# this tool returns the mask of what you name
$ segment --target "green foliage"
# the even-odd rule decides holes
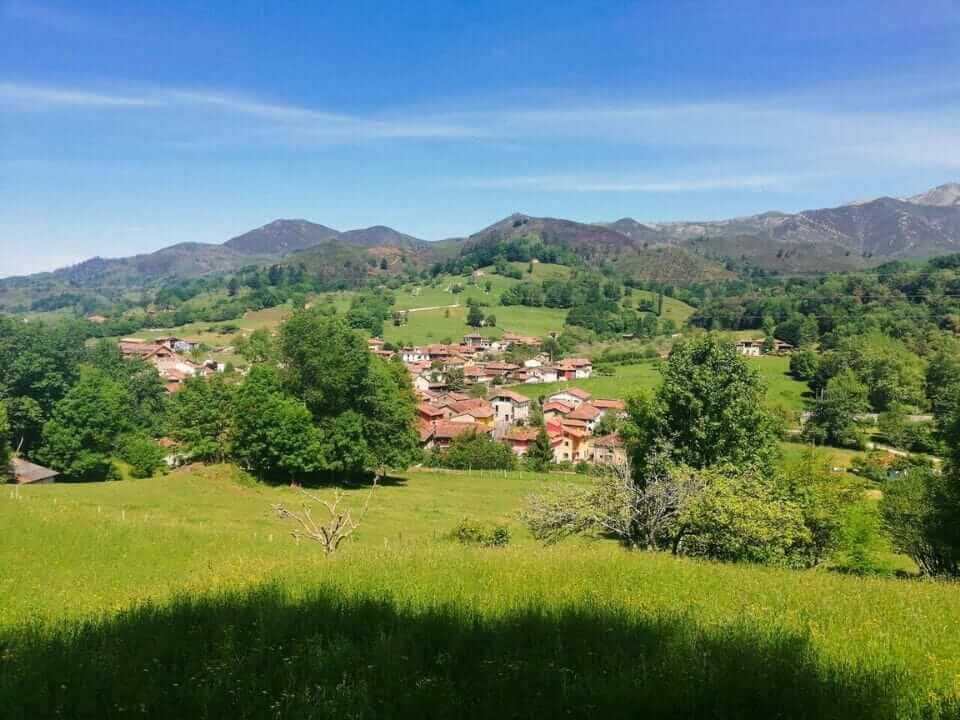
[[[0,316],[0,397],[5,400],[13,446],[21,448],[28,457],[41,445],[43,425],[50,419],[54,407],[66,394],[79,375],[79,367],[86,355],[84,327],[78,323],[65,323],[56,325],[17,322],[12,319]]]
[[[348,327],[343,320],[309,311],[296,314],[281,327],[281,355],[285,387],[296,398],[304,403],[324,435],[326,445],[325,460],[329,469],[354,470],[389,467],[402,468],[414,460],[418,453],[418,437],[415,427],[415,400],[406,370],[398,361],[386,362],[369,354],[364,339]]]
[[[795,378],[808,382],[812,380],[818,375],[820,362],[818,354],[814,351],[809,349],[802,349],[790,355],[790,362],[789,366],[790,372]]]
[[[0,474],[5,473],[12,454],[10,439],[10,428],[5,404],[0,401]]]
[[[483,325],[484,317],[483,311],[476,305],[470,305],[467,315],[466,321],[469,326],[474,327],[480,327]]]
[[[278,354],[275,340],[269,330],[262,328],[254,331],[248,336],[242,336],[235,342],[235,351],[251,365],[276,362]]]
[[[255,366],[246,380],[236,391],[231,435],[233,456],[243,467],[262,479],[292,479],[319,471],[325,467],[325,449],[321,433],[313,424],[310,413],[302,403],[286,394],[276,371],[265,366]]]
[[[500,524],[482,522],[468,518],[463,518],[453,531],[453,535],[462,545],[474,545],[484,547],[502,547],[509,544],[511,537],[510,529]]]
[[[554,462],[554,454],[546,428],[541,423],[534,441],[528,449],[524,459],[525,463],[530,470],[543,471]]]
[[[771,564],[806,565],[808,557],[807,549],[812,543],[811,533],[804,523],[801,507],[779,493],[776,484],[759,472],[751,469],[744,472],[702,470],[705,489],[682,508],[677,522],[683,530],[679,548],[680,553],[726,561],[741,561]]]
[[[901,473],[886,484],[880,506],[882,517],[895,547],[912,558],[922,572],[929,575],[960,576],[960,485],[955,468],[945,474],[932,468],[915,467]]]
[[[367,330],[373,337],[383,337],[383,322],[391,316],[390,306],[394,303],[392,293],[381,293],[359,293],[352,298],[350,307],[346,314],[346,320],[351,328]]]
[[[740,467],[755,466],[769,470],[777,454],[778,422],[763,406],[765,390],[756,370],[729,344],[716,335],[708,334],[680,342],[674,346],[669,359],[662,371],[663,381],[651,400],[641,397],[628,401],[629,421],[624,428],[624,436],[633,447],[636,467],[642,472],[647,458],[658,447],[668,447],[675,462],[697,468],[702,468],[727,463]]]
[[[828,381],[823,397],[819,399],[805,428],[805,435],[811,440],[822,444],[826,443],[842,447],[863,449],[866,441],[857,420],[858,415],[868,410],[867,389],[859,380],[852,369],[847,368]]]
[[[960,343],[948,342],[932,356],[928,365],[925,380],[927,394],[936,424],[936,433],[939,439],[947,440],[949,420],[960,411]]]
[[[134,434],[121,439],[119,443],[119,457],[130,466],[131,476],[135,478],[150,478],[160,469],[164,467],[164,452],[151,438],[138,434]]]
[[[448,449],[437,458],[442,466],[456,469],[489,470],[512,470],[516,465],[516,459],[511,449],[506,445],[492,439],[488,434],[468,431],[453,439]]]
[[[207,378],[199,377],[189,378],[170,401],[168,413],[168,434],[183,444],[189,456],[198,460],[223,462],[229,451],[231,421],[234,415],[233,401],[235,388],[220,374]]]
[[[119,438],[135,428],[130,410],[133,400],[127,388],[104,371],[90,366],[82,366],[78,381],[54,407],[52,418],[43,426],[43,445],[38,454],[41,460],[64,475],[65,479],[84,481],[109,479],[109,456],[115,451]]]
[[[834,559],[833,567],[838,571],[859,575],[888,575],[893,572],[888,555],[888,543],[883,536],[883,527],[878,507],[874,503],[860,502],[851,504],[845,513],[838,550]]]

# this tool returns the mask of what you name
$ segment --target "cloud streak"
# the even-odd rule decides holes
[[[548,192],[595,193],[667,193],[724,190],[749,190],[782,189],[797,180],[810,178],[804,175],[743,175],[719,176],[697,175],[666,180],[635,176],[583,176],[574,174],[522,176],[495,178],[470,179],[458,182],[463,186],[476,188]]]
[[[235,143],[311,145],[354,142],[360,140],[422,140],[476,142],[516,142],[532,146],[552,143],[617,144],[669,149],[706,150],[730,155],[750,151],[753,170],[761,155],[766,168],[798,166],[802,172],[847,162],[880,167],[954,168],[960,166],[960,98],[950,99],[956,81],[943,90],[948,96],[933,106],[906,101],[871,107],[869,93],[857,104],[849,100],[839,108],[827,91],[821,98],[812,93],[736,101],[655,103],[625,102],[618,104],[582,100],[561,106],[477,108],[356,115],[217,90],[149,88],[126,92],[42,86],[0,81],[0,112],[134,112],[155,114],[157,139],[172,146]],[[518,186],[571,187],[583,192],[671,192],[684,190],[686,181],[675,184],[629,180],[604,181],[538,176],[505,180]],[[735,173],[738,187],[752,187],[745,179],[768,185],[772,173]],[[921,91],[932,92],[928,84]]]

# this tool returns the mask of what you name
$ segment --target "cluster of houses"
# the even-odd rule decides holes
[[[421,447],[430,450],[444,450],[461,434],[471,432],[486,434],[509,445],[516,455],[523,457],[538,436],[539,428],[529,425],[531,399],[511,389],[509,385],[551,383],[591,378],[593,369],[590,359],[574,358],[552,361],[548,355],[541,353],[518,364],[496,359],[516,345],[539,349],[540,338],[507,333],[497,340],[485,338],[476,332],[464,336],[459,344],[433,344],[388,350],[380,338],[370,338],[368,347],[372,353],[385,358],[398,357],[406,365],[419,400],[418,410]],[[624,403],[618,400],[593,399],[585,390],[570,388],[545,396],[542,410],[555,461],[609,463],[624,456],[623,444],[617,435],[595,436],[595,429],[607,413],[624,414]],[[465,386],[485,386],[485,398],[450,388],[446,379],[452,371],[462,371]]]
[[[385,349],[383,340],[374,337],[369,340],[370,351],[384,358],[399,357],[409,370],[415,389],[419,391],[440,390],[446,388],[445,373],[453,370],[462,371],[467,386],[479,384],[488,386],[523,383],[528,384],[545,383],[588,378],[593,374],[592,361],[582,358],[570,358],[552,362],[549,356],[541,353],[519,364],[493,359],[517,345],[534,348],[540,346],[539,338],[505,333],[502,338],[495,340],[485,338],[478,334],[466,334],[459,344],[432,344],[421,346],[410,346],[391,351]]]
[[[173,337],[147,341],[136,338],[125,338],[120,340],[119,347],[124,358],[143,360],[156,368],[168,393],[174,393],[181,389],[184,382],[189,378],[197,376],[209,376],[225,370],[224,364],[211,360],[196,362],[182,355],[193,350],[196,344]]]
[[[444,450],[461,434],[472,432],[486,434],[499,441],[506,443],[518,457],[524,457],[537,437],[540,428],[530,425],[532,399],[508,388],[493,389],[487,398],[477,398],[462,392],[429,390],[419,391],[418,415],[421,447],[430,450]],[[625,412],[624,404],[621,400],[593,399],[589,392],[571,387],[546,396],[543,401],[544,424],[556,462],[609,464],[624,458],[624,447],[618,435],[597,436],[596,431],[601,420],[609,413],[622,418]]]

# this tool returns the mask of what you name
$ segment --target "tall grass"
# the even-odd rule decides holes
[[[240,484],[225,467],[183,470],[163,479],[82,486],[49,486],[3,491],[0,500],[0,717],[451,717],[955,717],[960,689],[960,587],[944,583],[851,577],[825,572],[713,564],[625,550],[605,540],[576,540],[546,549],[530,539],[516,517],[522,496],[547,480],[536,475],[412,472],[380,490],[355,539],[329,560],[290,539],[269,512],[271,502],[295,502],[295,490]],[[469,548],[449,539],[450,532],[464,516],[508,525],[514,538],[506,549]],[[548,482],[579,482],[579,478],[556,476]]]
[[[464,603],[425,607],[404,606],[387,596],[345,595],[320,586],[299,598],[274,585],[243,592],[180,598],[167,605],[142,605],[111,618],[52,628],[28,627],[0,638],[4,667],[0,677],[0,703],[9,718],[98,718],[132,716],[159,718],[464,718],[647,717],[886,718],[944,716],[957,710],[956,704],[916,703],[907,691],[910,677],[895,669],[823,664],[807,636],[739,619],[720,627],[699,627],[691,616],[635,613],[586,600],[573,605],[523,605],[488,614]]]

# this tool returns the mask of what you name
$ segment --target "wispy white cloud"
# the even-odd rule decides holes
[[[4,108],[14,110],[33,110],[52,107],[93,108],[103,108],[112,109],[154,107],[160,104],[157,100],[142,96],[103,93],[87,90],[28,85],[13,83],[0,83],[0,109]]]
[[[725,176],[693,175],[681,178],[657,179],[647,176],[587,176],[572,174],[522,176],[472,179],[457,181],[461,185],[477,188],[549,192],[618,193],[665,193],[719,190],[759,190],[782,189],[797,181],[810,179],[808,175],[737,175]]]
[[[154,109],[180,111],[184,110],[205,111],[257,121],[256,129],[263,133],[282,133],[303,139],[326,140],[368,138],[460,138],[477,136],[483,131],[452,123],[438,123],[422,117],[402,117],[398,116],[366,117],[320,110],[302,106],[267,102],[256,98],[223,92],[168,89],[155,89],[137,93],[113,93],[102,91],[32,85],[6,82],[0,84],[0,111],[38,111],[54,109],[93,110]]]
[[[367,140],[432,140],[524,143],[531,146],[553,143],[627,144],[668,149],[706,150],[723,154],[754,153],[752,168],[797,167],[797,173],[846,161],[888,167],[957,167],[960,144],[960,98],[948,98],[957,81],[946,81],[942,102],[911,104],[904,89],[903,101],[872,103],[868,92],[855,103],[847,93],[844,104],[835,103],[830,92],[726,101],[657,103],[569,101],[561,105],[491,107],[479,105],[460,110],[391,111],[359,115],[213,89],[145,88],[121,91],[0,82],[0,112],[83,111],[156,113],[157,140],[172,146],[235,143],[323,144]],[[627,181],[570,183],[598,191],[637,191],[652,183]],[[740,178],[748,176],[767,180],[773,172],[736,172],[728,174]],[[756,154],[768,156],[768,163],[756,165]],[[932,84],[922,85],[923,93],[935,92]],[[138,130],[152,125],[140,122]]]

